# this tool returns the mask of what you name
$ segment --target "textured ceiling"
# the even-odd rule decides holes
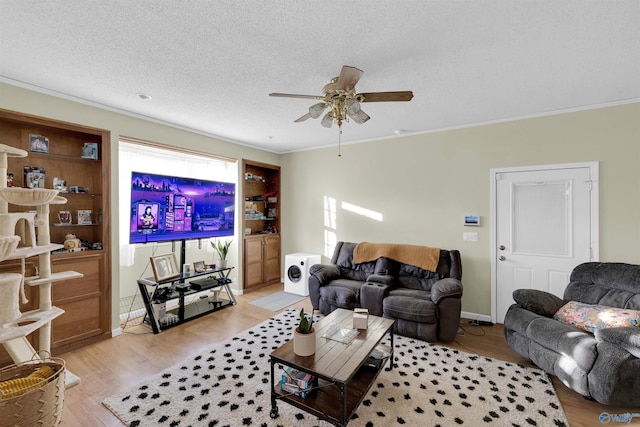
[[[228,140],[280,153],[337,144],[338,128],[324,129],[316,119],[294,124],[295,119],[306,113],[313,100],[268,97],[271,91],[319,95],[324,84],[339,73],[342,65],[353,65],[365,71],[356,89],[360,92],[412,90],[415,96],[411,102],[367,103],[362,106],[372,119],[361,125],[351,122],[343,126],[342,143],[347,143],[394,136],[395,132],[422,132],[611,104],[640,101],[640,0],[431,1],[327,0],[308,1],[258,0],[229,1],[121,0],[0,0],[0,81],[176,125]],[[152,96],[147,102],[136,97],[137,92]]]

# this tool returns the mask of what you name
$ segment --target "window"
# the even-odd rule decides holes
[[[120,265],[128,266],[133,264],[134,245],[129,244],[129,227],[131,191],[131,171],[166,174],[169,170],[172,176],[179,176],[198,179],[231,182],[237,184],[237,161],[233,159],[227,159],[204,153],[187,152],[178,148],[164,147],[138,141],[121,138],[119,142],[119,212],[120,224],[119,231],[120,253]]]

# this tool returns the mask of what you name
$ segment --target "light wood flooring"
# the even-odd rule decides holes
[[[154,335],[148,328],[141,326],[128,327],[120,336],[60,355],[66,362],[67,368],[82,379],[80,383],[66,391],[62,426],[122,426],[121,422],[100,403],[103,399],[144,379],[188,357],[203,351],[214,343],[224,340],[273,316],[273,312],[252,306],[248,302],[268,294],[282,290],[282,285],[274,285],[237,297],[238,305],[224,309]],[[454,342],[443,344],[457,349],[527,366],[532,366],[508,347],[503,336],[502,324],[490,327],[466,326],[467,320],[463,319],[460,333]],[[610,408],[585,399],[558,382],[554,376],[554,385],[571,426],[600,426],[599,415],[603,412],[617,414],[635,411],[622,408]],[[306,299],[290,308],[304,308],[311,311],[310,301]]]

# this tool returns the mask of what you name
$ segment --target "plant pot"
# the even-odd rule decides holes
[[[216,263],[216,268],[220,269],[227,268],[227,262],[226,258],[225,260],[218,259]]]
[[[297,326],[294,331],[293,344],[295,354],[301,356],[309,356],[315,354],[316,344],[316,333],[315,328],[311,328],[311,333],[307,334],[303,334],[299,332],[299,328]]]

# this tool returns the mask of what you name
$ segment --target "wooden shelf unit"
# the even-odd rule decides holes
[[[279,282],[281,273],[280,232],[281,195],[280,190],[280,167],[263,163],[243,160],[242,164],[243,172],[243,189],[244,211],[242,217],[242,229],[244,233],[243,246],[243,288],[248,290]]]
[[[40,167],[45,170],[44,188],[53,188],[53,177],[59,177],[67,181],[67,190],[72,186],[88,187],[87,194],[59,193],[68,203],[50,205],[50,237],[52,243],[62,244],[69,233],[93,243],[102,243],[102,249],[71,253],[55,252],[51,255],[52,268],[53,272],[71,269],[82,273],[85,277],[53,283],[52,288],[52,304],[66,311],[52,322],[52,353],[57,354],[97,341],[111,337],[111,268],[110,225],[110,131],[0,109],[0,143],[27,151],[28,157],[12,157],[8,159],[7,172],[13,174],[13,182],[16,187],[24,187],[24,166]],[[49,139],[48,153],[30,152],[30,135],[40,135]],[[38,292],[26,287],[29,304],[19,306],[22,313],[38,307]],[[81,158],[84,142],[96,143],[98,148],[98,159]],[[92,225],[77,225],[76,210],[92,210]],[[20,272],[21,266],[17,260],[6,260],[0,264],[0,272]],[[37,276],[38,258],[26,258],[26,276]],[[57,225],[59,211],[69,211],[74,221],[69,225]],[[9,203],[9,212],[29,211],[36,208],[17,206]],[[6,364],[11,358],[0,348],[0,364]],[[30,341],[37,340],[37,331],[28,337]]]

